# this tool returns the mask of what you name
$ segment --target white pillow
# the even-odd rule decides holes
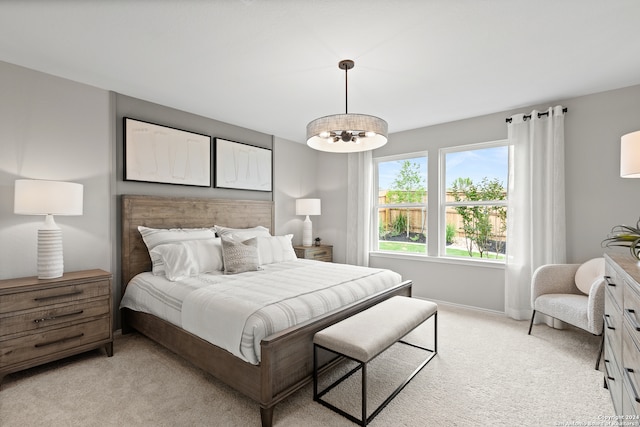
[[[241,242],[227,237],[221,237],[222,245],[224,268],[224,274],[234,274],[249,271],[255,271],[260,270],[260,266],[256,238],[252,238]]]
[[[196,228],[174,229],[156,229],[138,225],[138,229],[148,249],[152,264],[152,271],[154,275],[163,275],[165,270],[163,261],[159,254],[153,254],[152,251],[156,246],[164,244],[173,243],[190,240],[202,240],[213,239],[216,237],[213,228]]]
[[[592,285],[596,282],[602,280],[605,272],[605,263],[604,258],[600,257],[601,258],[595,258],[588,261],[579,266],[575,275],[575,282],[578,289],[585,294],[589,294]]]
[[[296,260],[297,257],[293,248],[292,241],[293,233],[281,236],[257,237],[258,252],[261,265]]]
[[[203,273],[209,273],[217,271],[222,271],[224,267],[222,255],[222,246],[220,238],[203,240],[193,240],[159,245],[153,248],[151,253],[160,256],[163,262],[166,277],[172,281],[180,280]]]
[[[265,237],[271,236],[269,229],[262,226],[258,226],[249,228],[244,228],[240,229],[236,228],[232,228],[215,225],[214,228],[215,231],[219,237],[227,237],[232,238],[237,241],[243,241],[251,238],[260,236]]]

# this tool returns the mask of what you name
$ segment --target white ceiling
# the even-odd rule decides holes
[[[640,0],[265,0],[106,0],[100,1],[0,0],[0,60],[303,143],[307,123],[317,117],[345,112],[344,73],[337,65],[341,59],[354,59],[356,67],[349,72],[349,112],[384,117],[393,132],[640,84]]]

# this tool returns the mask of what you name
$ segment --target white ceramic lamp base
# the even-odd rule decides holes
[[[303,223],[303,235],[302,242],[303,246],[312,246],[312,223],[308,215],[307,215]]]
[[[62,231],[55,223],[52,215],[47,215],[44,226],[38,230],[37,266],[39,279],[49,279],[63,276],[63,258],[62,235]]]

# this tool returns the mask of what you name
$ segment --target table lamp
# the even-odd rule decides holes
[[[303,237],[302,242],[303,246],[312,246],[312,224],[309,218],[310,215],[321,215],[321,199],[296,199],[296,215],[307,215],[303,223]]]
[[[621,150],[620,173],[621,177],[626,178],[640,178],[640,131],[635,131],[622,136],[621,139]]]
[[[42,180],[19,179],[15,181],[14,213],[24,215],[45,215],[45,220],[42,226],[38,229],[37,260],[38,279],[48,279],[61,277],[64,271],[63,264],[62,232],[55,222],[53,215],[83,215],[83,185],[77,183]]]

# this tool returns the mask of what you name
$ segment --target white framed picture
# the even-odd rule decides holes
[[[216,137],[215,142],[216,157],[215,164],[215,187],[220,188],[225,188],[264,191],[272,191],[272,150],[247,144],[240,143]]]
[[[211,167],[212,160],[210,136],[124,117],[124,180],[210,187],[212,174]]]

